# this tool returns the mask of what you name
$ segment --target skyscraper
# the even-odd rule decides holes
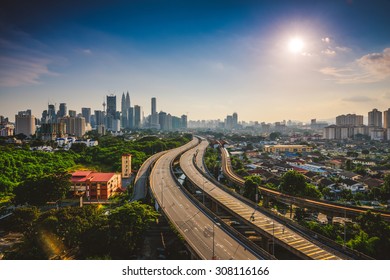
[[[61,118],[67,115],[67,107],[66,103],[60,103],[59,108],[59,113],[58,117],[62,117]]]
[[[134,127],[134,109],[133,107],[129,107],[127,115],[128,115],[128,122],[127,126],[129,129],[133,129]]]
[[[126,100],[124,92],[122,95],[121,104],[121,128],[123,128],[127,127],[128,118],[127,115]]]
[[[86,124],[87,123],[90,123],[91,121],[91,108],[83,108],[81,109],[82,111],[82,115],[85,119]]]
[[[151,115],[155,114],[157,113],[156,108],[156,98],[154,97],[152,98],[151,99]]]
[[[233,125],[232,123],[233,128],[237,128],[238,124],[238,115],[235,111],[232,116],[233,120]]]
[[[158,129],[159,127],[159,117],[157,113],[156,99],[154,96],[151,100],[151,111],[150,126],[151,128],[155,128]]]
[[[116,96],[114,95],[109,95],[111,96],[107,96],[107,112],[106,110],[107,116],[109,115],[113,117],[115,116],[116,112]]]
[[[129,109],[131,106],[129,93],[127,90],[126,99],[126,109]]]
[[[382,125],[382,112],[377,110],[378,109],[373,109],[372,111],[368,112],[368,126],[380,127],[381,129]]]
[[[140,106],[136,105],[134,107],[134,127],[138,129],[141,127],[141,110]]]

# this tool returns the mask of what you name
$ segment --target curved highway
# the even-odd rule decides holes
[[[335,252],[325,247],[321,247],[298,233],[286,227],[282,224],[262,213],[253,207],[243,202],[220,188],[211,181],[206,178],[195,166],[193,160],[196,154],[196,163],[203,167],[203,154],[209,143],[204,139],[200,144],[182,155],[180,159],[180,165],[183,171],[191,181],[206,193],[236,215],[240,216],[247,223],[257,228],[280,245],[286,248],[305,259],[337,260],[343,258],[348,258],[343,255]]]
[[[150,175],[150,187],[154,197],[168,218],[201,259],[231,259],[242,260],[259,259],[250,251],[245,248],[222,229],[212,219],[207,216],[192,203],[183,192],[180,185],[174,177],[171,170],[174,159],[187,150],[196,146],[199,141],[195,139],[185,145],[167,152],[156,161]]]
[[[166,153],[166,151],[162,151],[151,156],[143,163],[137,173],[136,177],[134,181],[134,189],[133,196],[131,200],[132,201],[140,200],[145,198],[147,193],[147,182],[149,175],[151,166],[155,163],[156,160],[164,154]]]

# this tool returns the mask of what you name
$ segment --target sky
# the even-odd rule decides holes
[[[48,104],[67,103],[67,108],[81,112],[81,107],[89,107],[93,110],[101,110],[105,95],[116,94],[118,111],[122,93],[129,91],[132,106],[141,105],[145,115],[150,114],[150,99],[157,97],[157,109],[176,115],[188,114],[189,120],[222,119],[236,111],[240,120],[272,122],[286,120],[308,121],[313,118],[320,120],[330,120],[341,114],[352,113],[365,115],[374,108],[384,111],[390,107],[390,1],[386,0],[207,0],[164,0],[111,0],[59,1],[45,0],[2,0],[0,4],[0,114],[13,119],[16,112],[31,109],[35,116],[39,117]]]

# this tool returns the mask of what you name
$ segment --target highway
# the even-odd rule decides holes
[[[172,175],[171,168],[173,162],[175,158],[185,151],[197,145],[199,141],[195,139],[185,145],[175,149],[169,150],[156,161],[150,175],[150,186],[153,196],[167,217],[191,247],[201,259],[221,259],[226,260],[230,259],[243,260],[259,259],[252,252],[244,247],[227,233],[221,229],[220,225],[215,223],[213,219],[207,216],[193,204],[183,192],[180,185]]]
[[[310,199],[288,195],[275,190],[273,190],[260,186],[259,189],[263,195],[267,195],[276,199],[293,204],[302,205],[308,208],[313,208],[324,211],[333,213],[338,214],[341,218],[345,215],[348,217],[355,217],[361,214],[366,212],[368,209],[356,206],[352,207],[328,202],[314,199]],[[240,186],[244,186],[245,180],[233,172],[231,165],[230,158],[229,154],[226,148],[221,147],[222,163],[222,170],[224,174],[227,178]],[[371,212],[382,215],[383,220],[390,221],[390,214],[377,211],[370,209]]]
[[[346,257],[331,250],[326,247],[321,247],[302,235],[294,231],[254,208],[233,196],[220,188],[211,181],[206,178],[195,166],[193,160],[195,154],[196,156],[196,162],[204,171],[203,160],[203,154],[209,143],[204,139],[200,144],[183,154],[180,159],[180,165],[183,171],[190,180],[202,190],[226,208],[230,210],[232,214],[240,217],[249,224],[258,229],[266,235],[276,243],[286,248],[295,254],[305,259],[330,260],[334,260],[341,259]]]
[[[164,154],[166,153],[166,151],[162,151],[162,152],[157,153],[148,158],[141,166],[137,173],[136,177],[134,181],[134,189],[133,196],[131,200],[132,201],[140,200],[145,198],[147,193],[147,182],[152,164],[154,164],[156,160]]]

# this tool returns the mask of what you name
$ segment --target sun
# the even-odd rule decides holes
[[[289,51],[295,54],[301,53],[304,47],[304,43],[302,39],[298,37],[297,37],[290,39],[288,46]]]

